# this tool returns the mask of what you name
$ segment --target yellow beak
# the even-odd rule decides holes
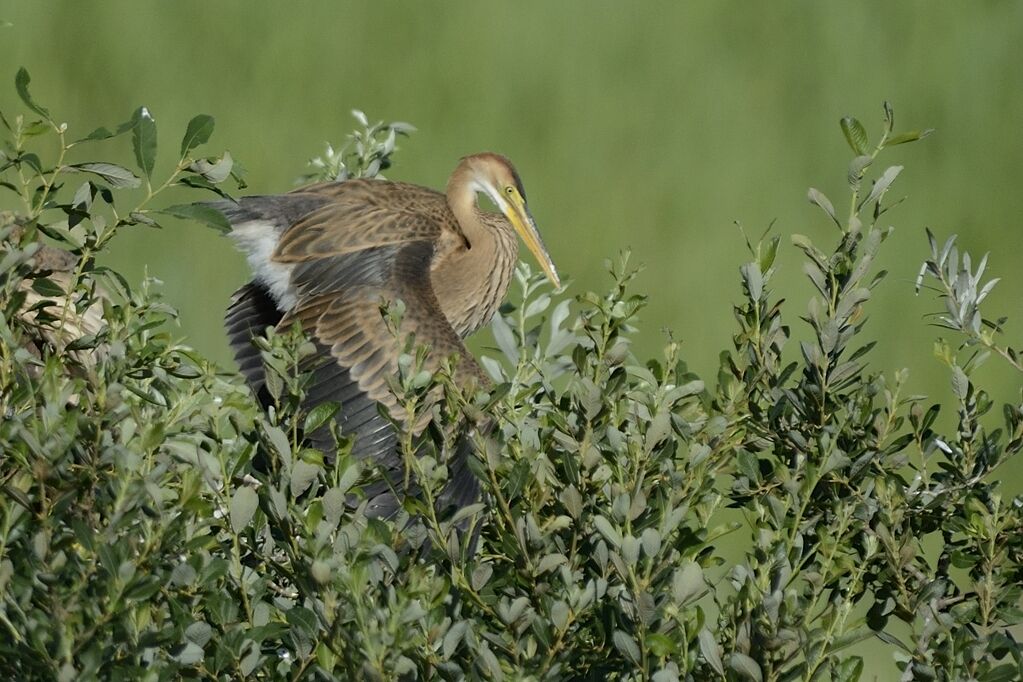
[[[555,287],[560,287],[560,279],[547,249],[526,206],[524,201],[517,191],[508,196],[508,202],[504,213],[522,239],[526,246],[536,259],[548,278]]]

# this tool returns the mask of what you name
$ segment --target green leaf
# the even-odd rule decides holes
[[[780,240],[780,236],[774,236],[766,242],[763,249],[758,251],[759,257],[759,265],[762,273],[767,273],[775,262],[777,250]]]
[[[567,563],[567,557],[561,553],[553,553],[546,555],[538,562],[536,570],[537,575],[547,572],[563,564]]]
[[[483,563],[473,570],[471,577],[471,583],[473,590],[479,592],[487,583],[493,574],[493,566],[488,563]]]
[[[864,172],[873,163],[873,158],[868,155],[862,155],[854,158],[849,166],[847,174],[847,181],[851,188],[855,190],[859,188]]]
[[[677,650],[678,646],[671,638],[664,634],[656,632],[646,635],[646,643],[650,650],[655,656],[662,657],[666,657],[670,656]],[[662,669],[651,677],[651,682],[660,682],[670,680],[674,682],[678,682],[679,678],[676,674],[667,674],[667,669]]]
[[[883,103],[885,129],[886,133],[890,133],[894,125],[894,112],[890,103],[886,99]]]
[[[337,488],[344,493],[356,482],[361,474],[360,466],[356,462],[352,462],[344,471],[338,483]]]
[[[481,512],[485,509],[487,505],[483,503],[475,503],[466,506],[458,510],[452,517],[449,522],[453,525],[457,525],[461,521]]]
[[[754,454],[744,448],[737,450],[736,461],[739,471],[747,477],[751,482],[755,483],[759,481],[760,475],[760,469],[758,459]]]
[[[124,598],[133,601],[144,601],[148,600],[160,590],[164,585],[163,580],[158,576],[152,576],[141,577],[133,582],[124,591]]]
[[[566,602],[559,600],[552,605],[550,612],[551,621],[557,630],[562,631],[566,629],[571,614],[569,606]]]
[[[952,370],[952,385],[954,395],[961,401],[965,400],[969,393],[970,382],[967,376],[959,366],[954,366]]]
[[[559,498],[569,515],[574,519],[578,519],[581,514],[583,505],[581,495],[578,490],[574,485],[569,485],[560,493]]]
[[[28,124],[23,127],[21,132],[24,137],[34,137],[42,135],[52,131],[52,127],[48,122],[42,121],[35,121],[35,122]]]
[[[883,174],[875,182],[870,193],[863,204],[868,204],[881,198],[903,169],[903,166],[891,166],[885,170]]]
[[[721,676],[725,676],[725,670],[721,658],[721,648],[714,638],[712,633],[705,627],[700,630],[698,637],[700,650],[704,658],[711,667]]]
[[[513,332],[501,314],[496,314],[492,320],[491,325],[492,331],[499,348],[512,365],[517,365],[519,360],[519,348]]]
[[[199,203],[173,205],[155,212],[183,219],[198,221],[225,234],[231,232],[231,226],[221,212],[208,205]]]
[[[196,621],[189,625],[185,630],[185,636],[187,640],[193,642],[200,647],[204,647],[212,637],[213,631],[212,627],[206,621]]]
[[[157,151],[157,132],[155,122],[147,107],[140,107],[133,115],[132,141],[136,162],[147,178],[151,178]]]
[[[841,223],[838,218],[832,203],[825,195],[816,189],[811,187],[808,191],[807,196],[809,201],[824,210],[837,226],[841,227]]]
[[[246,486],[237,488],[230,502],[230,517],[232,529],[235,533],[239,533],[246,528],[253,517],[258,505],[258,496],[256,492],[253,488]]]
[[[196,147],[206,143],[213,133],[215,122],[213,117],[205,114],[201,114],[192,118],[189,122],[181,143],[181,157],[185,158],[190,151]]]
[[[622,542],[622,535],[603,515],[596,515],[593,520],[594,525],[599,532],[615,547],[620,547]]]
[[[324,511],[324,518],[331,524],[336,526],[344,512],[346,507],[346,500],[345,491],[335,487],[328,490],[322,497],[322,503]]]
[[[141,179],[128,169],[115,164],[98,162],[96,163],[84,163],[67,166],[65,170],[92,174],[100,177],[108,183],[112,188],[138,188],[141,184]]]
[[[920,131],[911,131],[898,134],[888,138],[884,144],[885,148],[915,141],[922,139],[936,131],[933,128]]]
[[[105,127],[101,127],[94,130],[87,136],[76,141],[71,144],[76,144],[88,141],[99,141],[109,139],[123,134],[131,130],[137,125],[137,121],[133,118],[121,124],[112,132]]]
[[[175,661],[184,666],[192,666],[203,660],[204,656],[204,649],[193,642],[187,642],[185,646],[176,652],[172,657]]]
[[[290,483],[290,490],[293,497],[298,497],[305,492],[316,478],[321,470],[321,467],[299,459],[292,467]]]
[[[672,595],[679,604],[686,605],[700,596],[708,589],[704,580],[702,568],[696,562],[686,561],[674,572],[672,582]]]
[[[457,649],[469,626],[469,621],[462,620],[457,622],[452,625],[444,636],[442,643],[443,655],[445,659],[450,659]]]
[[[67,292],[51,280],[44,277],[39,277],[32,281],[32,290],[44,297],[60,297],[66,295]]]
[[[741,266],[740,271],[744,283],[748,292],[750,300],[755,301],[759,301],[763,292],[763,277],[757,262],[748,262]]]
[[[743,678],[752,682],[762,682],[763,678],[761,669],[754,659],[742,653],[736,652],[730,655],[728,661],[728,666]]]
[[[27,70],[22,66],[16,74],[15,83],[17,93],[28,108],[39,115],[52,122],[50,115],[47,109],[35,103],[28,90],[31,78]]]
[[[325,562],[321,560],[317,560],[312,563],[310,572],[315,582],[321,585],[325,584],[329,581],[331,573],[330,566]]]
[[[216,184],[224,181],[231,175],[234,165],[234,161],[229,152],[225,152],[221,158],[212,161],[204,159],[198,159],[189,165],[188,169],[198,174],[211,183]]]
[[[627,535],[623,537],[621,545],[621,554],[622,558],[628,566],[633,567],[637,564],[640,554],[641,544],[639,539],[631,535]]]
[[[633,662],[638,664],[640,661],[640,651],[634,639],[622,630],[615,630],[613,634],[613,641],[616,648]]]
[[[851,149],[858,155],[865,155],[869,153],[869,144],[867,134],[861,123],[853,117],[847,116],[841,119],[840,123],[842,130]]]
[[[36,174],[43,174],[41,162],[37,154],[29,152],[30,153],[25,153],[16,159],[19,162],[29,166]]]
[[[659,553],[661,546],[661,535],[655,528],[646,528],[641,535],[641,540],[644,553],[651,558],[655,557]]]
[[[311,434],[325,424],[337,413],[340,408],[340,404],[335,401],[328,401],[315,406],[307,415],[303,424],[303,432],[308,435]]]
[[[837,664],[834,678],[835,682],[858,682],[862,675],[864,665],[862,657],[857,656],[853,656],[843,660]]]
[[[986,672],[979,678],[980,682],[1011,682],[1018,679],[1019,669],[1017,666],[1010,664],[1003,664]]]

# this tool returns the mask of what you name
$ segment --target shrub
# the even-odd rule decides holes
[[[78,141],[30,96],[24,69],[15,84],[30,114],[3,119],[8,144],[0,156],[1,182],[23,205],[0,219],[0,485],[0,671],[10,679],[344,678],[858,680],[864,668],[856,644],[879,640],[909,680],[1019,680],[1023,658],[1011,630],[1021,623],[1021,499],[1003,499],[994,472],[1023,446],[1021,404],[1003,407],[1004,428],[992,427],[991,402],[971,373],[990,351],[1020,371],[1020,352],[998,342],[1003,322],[984,319],[979,307],[993,285],[950,240],[940,249],[934,239],[919,282],[932,281],[948,306],[940,321],[963,340],[940,345],[955,391],[956,429],[949,435],[934,431],[940,406],[909,394],[904,371],[887,377],[866,365],[865,308],[884,275],[871,267],[890,230],[880,224],[898,165],[868,176],[880,153],[927,133],[895,134],[889,106],[877,146],[854,118],[841,123],[855,157],[849,168],[850,211],[841,217],[818,190],[808,196],[838,228],[833,247],[793,234],[813,290],[805,317],[811,338],[786,354],[790,328],[770,289],[780,237],[749,241],[732,349],[724,351],[715,387],[690,372],[670,336],[661,357],[640,363],[629,349],[644,298],[631,293],[628,256],[609,261],[610,289],[566,299],[520,265],[513,300],[492,323],[500,357],[482,359],[497,383],[490,395],[461,396],[444,375],[421,377],[411,348],[398,387],[414,413],[431,381],[446,385],[442,416],[491,414],[499,426],[488,438],[475,437],[483,499],[452,518],[437,518],[431,501],[443,486],[453,434],[438,428],[402,448],[423,489],[396,520],[369,519],[348,503],[376,473],[350,456],[342,433],[336,465],[304,446],[298,434],[328,421],[335,405],[300,413],[304,379],[295,369],[308,346],[296,331],[260,341],[274,405],[263,414],[239,379],[171,339],[164,327],[174,315],[150,279],[135,287],[94,261],[118,231],[176,216],[226,228],[218,214],[193,203],[157,208],[157,195],[173,184],[227,196],[227,180],[240,181],[230,156],[195,157],[213,132],[213,118],[198,115],[188,124],[174,171],[163,182],[153,177],[157,126],[143,107],[114,131],[101,128]],[[404,124],[370,125],[363,116],[352,142],[315,163],[314,176],[347,177],[386,169]],[[116,136],[130,136],[138,173],[113,163],[71,160]],[[55,159],[38,154],[44,140],[57,142]]]

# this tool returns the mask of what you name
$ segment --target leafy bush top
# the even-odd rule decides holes
[[[171,176],[153,179],[158,130],[144,107],[113,131],[101,128],[78,141],[31,97],[24,69],[15,84],[30,114],[3,118],[0,188],[18,196],[22,207],[0,217],[0,569],[0,673],[11,679],[415,679],[858,680],[863,672],[862,641],[880,642],[908,680],[1019,680],[1023,658],[1011,628],[1019,625],[1023,555],[1020,499],[1002,499],[997,473],[1023,445],[1021,404],[1003,406],[1003,427],[992,426],[991,402],[970,375],[990,351],[1019,371],[1020,352],[998,343],[1002,322],[984,319],[979,308],[992,285],[950,239],[941,249],[933,239],[920,281],[933,281],[947,308],[939,320],[962,340],[938,345],[955,388],[955,433],[934,431],[940,406],[910,394],[904,372],[889,377],[868,368],[865,323],[871,292],[884,278],[871,267],[891,228],[883,224],[899,165],[869,175],[884,150],[927,133],[896,134],[887,104],[880,141],[872,147],[858,121],[844,118],[841,126],[855,155],[847,173],[851,192],[846,215],[815,189],[808,195],[837,229],[832,239],[792,235],[812,287],[805,317],[812,338],[787,354],[790,326],[771,290],[780,237],[748,241],[732,348],[723,351],[715,387],[688,371],[673,338],[660,357],[640,363],[629,350],[644,298],[628,292],[633,272],[625,256],[609,262],[610,288],[571,299],[550,291],[522,265],[517,272],[517,293],[492,324],[499,355],[482,359],[498,385],[490,395],[461,396],[442,374],[421,379],[411,352],[401,384],[407,409],[416,411],[430,380],[447,386],[442,414],[492,413],[501,427],[476,443],[484,500],[450,519],[437,518],[430,500],[443,486],[452,434],[434,430],[423,443],[404,443],[407,460],[424,489],[394,521],[371,520],[345,503],[375,476],[372,468],[343,454],[330,468],[297,435],[328,420],[329,411],[298,412],[304,381],[294,370],[306,348],[299,334],[272,334],[261,343],[275,405],[264,415],[238,379],[170,338],[165,323],[175,315],[148,280],[135,287],[94,261],[118,232],[175,216],[226,228],[220,216],[193,203],[157,208],[159,192],[174,184],[226,195],[225,182],[240,179],[230,155],[195,157],[213,133],[213,118],[199,115],[187,126]],[[313,164],[317,177],[350,177],[386,169],[404,124],[370,125],[363,115],[350,143]],[[129,134],[139,172],[83,155],[92,145]],[[477,551],[455,525],[466,521],[480,534]],[[252,468],[257,454],[270,463],[266,474]],[[39,154],[54,139],[56,155]]]

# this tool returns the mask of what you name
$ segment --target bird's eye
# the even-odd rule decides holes
[[[511,196],[513,195],[515,191],[514,187],[510,186],[506,186],[505,191],[505,193]]]

